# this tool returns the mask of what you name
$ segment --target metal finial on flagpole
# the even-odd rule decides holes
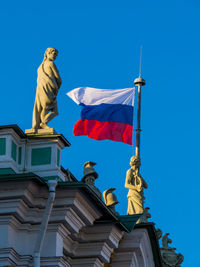
[[[137,121],[136,138],[136,145],[135,156],[139,158],[140,158],[140,134],[141,130],[140,128],[141,110],[141,87],[145,85],[145,81],[142,77],[141,79],[141,70],[142,52],[142,47],[141,45],[140,52],[140,68],[139,77],[134,80],[134,85],[138,87],[138,97],[137,114]]]

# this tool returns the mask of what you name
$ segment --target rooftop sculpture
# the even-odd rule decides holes
[[[169,235],[169,233],[167,233],[162,237],[162,232],[160,229],[157,229],[158,239],[162,238],[162,247],[160,248],[162,261],[163,265],[163,267],[180,267],[182,262],[183,262],[184,258],[182,254],[174,252],[176,251],[176,248],[172,248],[168,245],[172,243],[172,240],[168,237]]]
[[[143,208],[145,196],[144,198],[144,196],[143,189],[148,187],[147,183],[145,181],[139,173],[140,161],[139,157],[134,156],[132,158],[131,156],[130,164],[131,168],[128,170],[126,174],[125,187],[129,189],[128,196],[127,194],[128,202],[128,206],[127,215],[139,214],[144,212],[144,206]]]
[[[98,175],[94,168],[92,167],[96,165],[96,163],[89,161],[87,161],[84,165],[84,177],[83,175],[82,182],[83,182],[89,185],[92,189],[99,197],[101,200],[101,193],[99,189],[95,186],[95,181],[98,177]]]
[[[118,203],[116,195],[112,192],[115,191],[115,188],[111,188],[106,190],[103,193],[104,200],[107,207],[109,207],[116,215],[120,215],[116,212],[115,207],[119,202]]]
[[[47,48],[44,55],[44,59],[38,69],[37,85],[35,101],[33,112],[32,129],[26,131],[26,133],[38,133],[38,130],[43,129],[47,132],[53,133],[53,129],[48,126],[48,122],[52,120],[56,116],[58,115],[57,102],[57,95],[62,82],[57,68],[53,62],[56,58],[59,52],[54,48]]]
[[[137,223],[148,223],[148,219],[152,218],[151,217],[151,215],[149,211],[149,209],[151,208],[147,207],[145,208],[144,209],[143,216],[139,219]]]

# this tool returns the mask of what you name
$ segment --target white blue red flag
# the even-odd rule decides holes
[[[96,140],[103,140],[108,139],[110,140],[123,142],[132,145],[133,121],[133,112],[135,89],[133,88],[129,88],[113,90],[107,89],[99,89],[87,87],[81,87],[72,90],[66,94],[75,102],[82,107],[81,115],[81,119],[76,123],[74,127],[73,132],[75,136],[85,135]]]

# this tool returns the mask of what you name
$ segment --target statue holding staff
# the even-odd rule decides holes
[[[37,85],[35,101],[33,113],[32,128],[32,132],[37,133],[38,129],[52,129],[46,124],[51,120],[58,115],[57,102],[56,98],[60,87],[62,82],[57,68],[53,61],[56,59],[58,52],[55,48],[47,48],[45,52],[43,61],[39,67],[38,70]]]
[[[147,188],[148,186],[144,179],[143,179],[139,173],[140,161],[139,157],[133,156],[131,159],[130,164],[131,168],[127,171],[126,176],[125,184],[125,188],[128,188],[129,190],[127,197],[128,199],[128,206],[127,215],[139,214],[144,212],[144,206],[143,208],[144,202],[144,197],[143,188]]]

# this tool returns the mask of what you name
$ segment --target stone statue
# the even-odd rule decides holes
[[[94,168],[92,167],[96,165],[96,163],[89,161],[84,164],[84,175],[82,179],[82,183],[83,182],[89,185],[92,189],[99,197],[100,199],[102,198],[100,190],[95,186],[95,181],[98,177],[98,175]]]
[[[84,163],[84,181],[85,179],[89,180],[87,179],[91,178],[91,181],[87,181],[93,183],[95,179],[99,178],[98,177],[98,176],[97,172],[94,170],[93,166],[97,165],[96,164],[95,162],[87,161],[88,162]]]
[[[167,233],[163,236],[162,241],[162,247],[165,249],[170,249],[172,248],[168,246],[170,245],[167,245],[172,243],[172,240],[168,238],[169,233]]]
[[[151,208],[147,207],[145,208],[144,209],[143,214],[141,218],[136,222],[139,223],[148,223],[148,219],[152,218],[151,217],[151,213],[150,215],[149,210]]]
[[[117,200],[117,198],[115,194],[112,192],[115,191],[115,188],[111,188],[109,189],[104,191],[103,193],[104,201],[107,207],[109,207],[116,215],[120,215],[115,211],[115,205],[119,203]]]
[[[162,239],[162,243],[161,254],[163,265],[163,267],[180,267],[180,264],[183,262],[184,258],[182,254],[178,254],[175,252],[176,248],[172,248],[168,245],[172,243],[172,240],[168,238],[169,233],[168,233],[164,235]]]
[[[37,86],[36,93],[34,108],[33,113],[32,128],[32,132],[38,133],[38,129],[44,129],[48,130],[52,129],[46,124],[51,120],[58,115],[57,102],[56,98],[60,87],[62,82],[58,71],[55,64],[52,62],[56,59],[58,52],[55,48],[47,48],[45,52],[43,61],[39,67],[38,70]]]
[[[158,228],[156,230],[156,236],[158,240],[160,240],[162,236],[162,230]]]
[[[147,184],[140,174],[139,175],[140,160],[138,157],[134,156],[132,158],[131,156],[130,164],[131,168],[127,171],[126,175],[125,188],[128,188],[129,190],[127,197],[128,199],[128,206],[127,215],[139,214],[144,212],[144,206],[143,208],[144,202],[144,197],[143,188],[148,188]]]

